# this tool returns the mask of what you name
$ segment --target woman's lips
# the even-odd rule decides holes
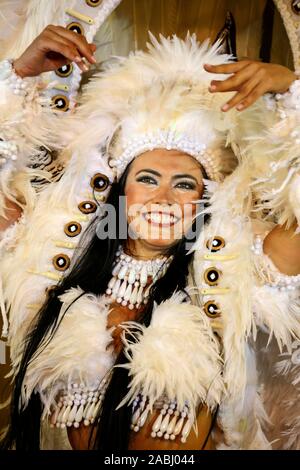
[[[143,218],[150,224],[156,226],[165,227],[169,227],[175,225],[180,219],[173,214],[161,212],[148,212],[142,214]]]

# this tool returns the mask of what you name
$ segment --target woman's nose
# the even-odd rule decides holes
[[[161,184],[160,188],[159,186],[154,197],[155,201],[155,203],[162,204],[172,204],[175,202],[173,192],[169,185],[166,185],[162,186]]]

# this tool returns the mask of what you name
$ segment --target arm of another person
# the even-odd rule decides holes
[[[235,63],[215,66],[209,65],[205,65],[205,69],[209,72],[214,73],[230,74],[229,78],[223,81],[213,80],[210,87],[211,93],[220,92],[236,92],[234,96],[221,108],[225,112],[233,108],[242,111],[250,106],[263,95],[268,92],[279,93],[285,93],[297,78],[296,74],[286,67],[279,65],[250,60],[243,60]],[[271,259],[280,272],[289,275],[296,275],[300,273],[300,234],[295,233],[297,225],[296,223],[288,229],[284,226],[277,226],[269,233],[264,242],[264,251]]]
[[[96,59],[93,56],[96,46],[88,43],[84,36],[79,35],[60,26],[49,25],[42,32],[17,59],[0,61],[0,85],[1,89],[0,112],[0,173],[5,172],[5,177],[0,179],[0,193],[1,207],[6,195],[14,197],[14,192],[10,192],[7,181],[13,181],[16,173],[26,171],[29,165],[35,163],[35,155],[39,155],[41,147],[60,151],[65,145],[63,130],[57,125],[57,119],[61,124],[61,119],[52,111],[51,107],[45,105],[43,91],[45,86],[40,79],[39,75],[75,61],[82,70],[88,70],[87,63],[95,63]],[[2,206],[0,210],[0,230],[4,230],[19,217],[19,210],[16,205],[6,200],[7,210],[3,217]],[[18,191],[25,204],[28,193],[27,189],[31,182],[27,182]],[[53,138],[55,132],[57,139]]]
[[[218,74],[229,74],[229,78],[223,81],[216,80],[212,80],[209,90],[211,93],[224,92],[236,92],[234,96],[222,107],[222,111],[226,112],[235,107],[239,112],[245,110],[266,93],[285,93],[297,78],[296,74],[286,67],[281,65],[261,62],[252,60],[242,60],[237,62],[229,64],[217,65],[216,66],[207,64],[204,67],[207,72]]]
[[[280,272],[287,275],[294,276],[300,274],[300,233],[295,233],[297,226],[296,222],[293,226],[288,229],[283,226],[276,226],[267,236],[264,241],[264,251],[269,257]]]
[[[5,216],[0,216],[0,238],[2,233],[12,225],[20,218],[22,214],[22,210],[21,207],[14,202],[6,198],[4,199],[5,209]]]

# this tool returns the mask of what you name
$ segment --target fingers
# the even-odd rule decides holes
[[[243,90],[239,92],[230,100],[222,107],[222,111],[226,112],[235,107],[239,111],[245,110],[247,108],[251,105],[266,92],[265,87],[257,77],[254,77],[243,89]]]
[[[72,62],[73,61],[77,62],[78,60],[81,61],[81,59],[78,55],[78,51],[71,45],[67,43],[57,40],[57,38],[53,39],[52,37],[48,36],[44,38],[46,39],[45,44],[41,43],[42,50],[43,48],[45,52],[55,52],[61,55]]]
[[[96,51],[97,47],[94,43],[90,43],[89,46],[91,48],[93,55]]]
[[[51,32],[47,32],[44,37],[45,42],[44,49],[47,53],[47,58],[55,63],[62,62],[54,56],[56,52],[58,54],[66,59],[65,63],[70,62],[76,62],[80,68],[83,72],[88,70],[88,67],[82,62],[82,58],[79,56],[78,51],[74,45],[68,41],[65,40],[59,36]],[[43,43],[41,43],[41,47],[43,48]]]
[[[266,77],[266,72],[263,64],[259,62],[246,60],[240,62],[238,69],[231,77],[223,81],[213,80],[209,89],[211,93],[218,92],[223,92],[238,91],[222,108],[222,111],[226,112],[235,107],[238,110],[244,110],[256,101],[261,96],[268,91],[268,80]],[[224,67],[229,68],[226,66],[232,64],[226,64],[221,66],[217,66],[219,71],[221,70],[224,74]],[[231,66],[231,72],[233,69]]]
[[[212,80],[210,88],[209,86],[209,91],[214,92],[221,92],[238,91],[241,86],[254,76],[254,72],[253,67],[249,66],[246,66],[239,71],[239,73],[236,73],[226,80],[222,81]]]
[[[204,69],[208,72],[213,73],[228,74],[237,73],[248,65],[249,65],[250,61],[246,60],[241,61],[228,64],[214,65],[206,64],[204,65]]]
[[[79,53],[79,55],[83,57],[88,60],[91,64],[95,64],[96,60],[93,55],[93,51],[90,45],[84,36],[74,32],[66,29],[60,26],[51,26],[51,25],[47,28],[52,32],[60,36],[71,43],[75,46]]]
[[[242,111],[248,108],[262,96],[266,93],[265,85],[264,87],[261,83],[255,87],[249,95],[240,102],[236,108],[238,111]]]
[[[40,40],[40,44],[43,49],[50,52],[53,51],[60,54],[72,62],[72,61],[76,62],[79,68],[84,72],[90,69],[89,68],[84,61],[86,54],[86,48],[88,47],[89,51],[89,55],[91,62],[95,63],[96,59],[91,55],[96,48],[95,44],[89,45],[86,41],[86,39],[71,31],[64,30],[64,28],[60,27],[48,26],[42,35]],[[61,34],[61,30],[66,31],[68,34],[65,35]],[[83,45],[79,50],[78,43],[83,43]],[[83,49],[85,49],[85,54],[82,58],[83,53]],[[77,41],[79,37],[80,41]]]

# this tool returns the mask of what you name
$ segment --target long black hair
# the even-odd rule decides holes
[[[95,232],[95,222],[90,225],[80,243],[85,247],[85,236],[88,241],[85,249],[76,254],[69,274],[53,288],[49,291],[47,299],[38,314],[27,337],[20,366],[15,378],[12,396],[10,425],[7,433],[1,444],[2,449],[16,448],[18,450],[40,450],[40,426],[42,410],[42,405],[37,394],[33,393],[25,409],[20,407],[20,400],[23,383],[28,365],[38,350],[46,335],[50,333],[50,339],[58,328],[58,319],[61,306],[59,296],[72,287],[80,287],[84,293],[88,292],[98,295],[104,294],[111,276],[113,262],[120,243],[119,237],[100,239]],[[127,391],[129,380],[127,370],[119,367],[113,369],[112,377],[105,396],[101,413],[101,418],[97,426],[94,448],[100,450],[128,450],[131,414],[131,407],[124,406],[116,412],[116,408]],[[188,266],[192,255],[188,253],[187,239],[184,237],[170,249],[168,254],[173,255],[173,259],[164,275],[152,286],[147,304],[139,321],[146,326],[150,324],[154,302],[159,303],[171,297],[175,290],[184,291],[187,282]],[[125,185],[130,166],[129,164],[119,181],[113,183],[106,203],[112,205],[116,212],[116,233],[119,234],[119,197],[125,195]],[[196,240],[199,224],[194,223],[191,232]],[[115,363],[122,364],[126,360],[122,351]],[[191,244],[194,240],[189,238]]]

